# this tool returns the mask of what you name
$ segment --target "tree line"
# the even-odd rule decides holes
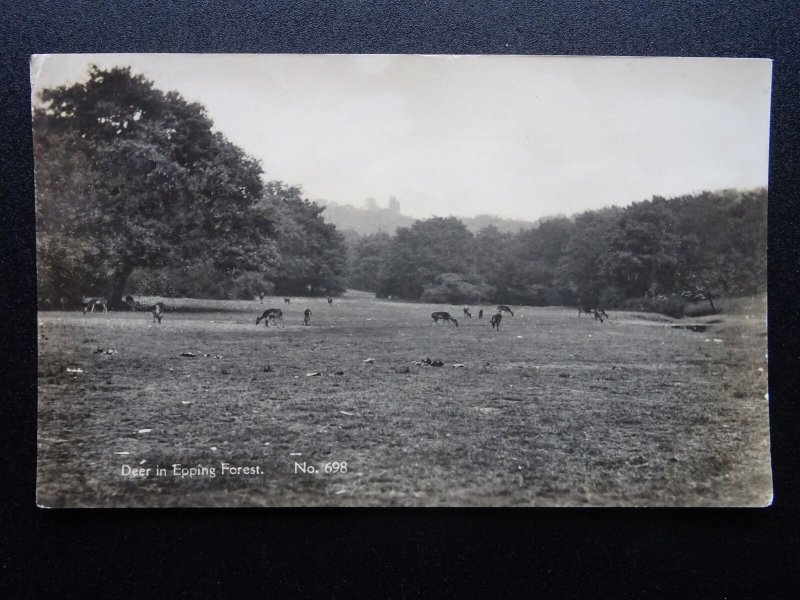
[[[347,283],[351,287],[373,291],[380,297],[451,303],[501,303],[527,305],[560,305],[651,310],[679,316],[687,302],[708,301],[714,310],[714,299],[720,295],[746,295],[766,290],[767,195],[764,189],[746,191],[707,192],[668,199],[657,197],[622,208],[614,207],[587,211],[572,217],[559,217],[542,220],[537,226],[511,233],[489,226],[472,233],[460,220],[453,217],[415,221],[411,226],[398,228],[394,236],[382,233],[356,237],[349,244]]]
[[[38,291],[41,303],[65,297],[73,302],[83,294],[107,296],[117,306],[128,292],[201,297],[252,297],[257,293],[320,295],[341,293],[347,248],[342,235],[321,217],[324,208],[304,198],[299,188],[265,180],[262,166],[217,131],[202,105],[186,101],[179,93],[158,91],[151,81],[124,68],[100,69],[92,66],[86,82],[44,90],[33,115],[36,191]]]
[[[348,237],[356,235],[367,235],[382,232],[393,232],[400,227],[409,227],[417,220],[401,212],[400,202],[395,196],[390,196],[386,207],[379,206],[378,201],[373,198],[367,198],[365,205],[361,207],[322,200],[317,201],[325,207],[325,216],[327,221],[334,224]],[[458,217],[470,231],[475,232],[490,225],[496,226],[501,232],[515,232],[521,229],[535,226],[534,222],[500,217],[488,214],[482,214],[471,217]]]
[[[125,294],[221,298],[253,298],[258,292],[281,295],[336,295],[348,287],[375,292],[378,296],[431,302],[539,305],[586,305],[677,313],[688,300],[713,300],[718,295],[752,294],[766,287],[766,190],[708,192],[589,211],[570,217],[554,217],[515,231],[451,217],[411,221],[390,233],[359,234],[349,230],[346,238],[325,216],[326,207],[305,198],[299,188],[266,179],[262,166],[215,129],[203,105],[186,101],[179,93],[159,91],[152,82],[126,68],[90,69],[86,82],[44,90],[34,114],[38,286],[40,302],[102,294],[118,306]],[[369,215],[383,211],[393,218],[403,217],[394,198],[387,210],[367,205]]]

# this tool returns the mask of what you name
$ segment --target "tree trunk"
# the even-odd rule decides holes
[[[714,304],[713,299],[710,293],[707,296],[709,302],[712,310],[713,310],[716,314],[717,310]]]
[[[121,304],[127,281],[134,269],[133,265],[124,264],[114,275],[112,281],[112,288],[109,300],[111,305],[116,306],[120,306]]]

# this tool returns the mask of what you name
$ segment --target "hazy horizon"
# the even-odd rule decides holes
[[[623,206],[655,196],[672,197],[696,192],[767,187],[771,61],[761,59],[374,55],[211,55],[100,54],[35,56],[31,61],[32,99],[43,89],[86,80],[91,63],[103,68],[126,66],[150,79],[161,91],[175,90],[188,100],[204,104],[218,131],[261,162],[266,178],[300,186],[307,198],[361,207],[370,196],[383,208],[391,195],[399,199],[402,213],[411,217],[496,215],[501,218],[531,221],[560,214],[568,215],[612,205]]]
[[[525,221],[535,224],[542,220],[547,220],[557,218],[572,218],[588,210],[601,210],[607,208],[620,208],[639,202],[648,201],[659,195],[652,195],[624,204],[611,204],[589,208],[570,213],[561,212],[542,215],[533,219],[501,216],[491,212],[480,212],[470,215],[449,213],[443,214],[433,212],[426,216],[417,216],[408,214],[404,209],[402,202],[398,197],[400,204],[399,214],[402,216],[422,220],[434,217],[450,217],[471,219],[481,217],[486,217],[512,221]],[[674,198],[708,192],[714,194],[718,194],[727,192],[744,193],[766,189],[765,185],[751,188],[726,188],[702,190],[694,190],[685,194],[679,194],[663,197],[668,200]],[[347,207],[362,210],[368,210],[366,200],[360,204],[348,203],[340,203],[320,198],[310,198],[308,199],[326,207],[332,205],[339,207]],[[388,199],[384,203],[380,199],[376,199],[378,210],[388,210]]]

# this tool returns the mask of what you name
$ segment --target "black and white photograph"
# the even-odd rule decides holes
[[[766,59],[444,55],[252,54],[37,54],[30,62],[36,217],[38,382],[37,505],[48,508],[205,507],[766,507],[773,502],[767,373],[767,202],[772,62]]]

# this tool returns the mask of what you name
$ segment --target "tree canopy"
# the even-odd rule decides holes
[[[263,197],[258,206],[267,219],[274,223],[275,240],[278,252],[274,277],[276,294],[308,295],[337,294],[345,291],[340,279],[345,269],[347,253],[344,237],[333,225],[326,223],[322,215],[324,207],[303,198],[299,188],[285,185],[279,182],[271,182],[266,185]]]
[[[491,224],[472,235],[457,218],[433,218],[398,229],[396,235],[356,237],[351,246],[348,276],[350,284],[385,296],[442,302],[491,302],[536,305],[584,305],[676,312],[687,300],[707,300],[712,304],[717,295],[753,294],[766,288],[766,190],[741,191],[707,192],[670,199],[657,197],[622,208],[615,207],[583,212],[571,218],[559,217],[539,221],[538,225],[515,233],[503,233]]]
[[[311,264],[331,246],[337,253],[339,241],[335,229],[321,221],[321,209],[299,198],[299,190],[293,188],[281,206],[273,201],[281,183],[264,184],[261,165],[217,131],[202,105],[186,101],[179,93],[158,91],[151,81],[124,68],[102,69],[92,67],[85,82],[42,91],[41,104],[34,112],[34,136],[37,194],[37,236],[40,296],[103,294],[118,303],[133,272],[161,270],[164,277],[190,272],[199,277],[205,272],[209,281],[247,277],[251,287],[268,287],[274,277],[293,289],[317,291],[342,289],[337,278],[342,269],[344,250],[339,263],[328,256],[313,268],[295,269],[299,264]],[[290,240],[303,240],[300,248]]]

